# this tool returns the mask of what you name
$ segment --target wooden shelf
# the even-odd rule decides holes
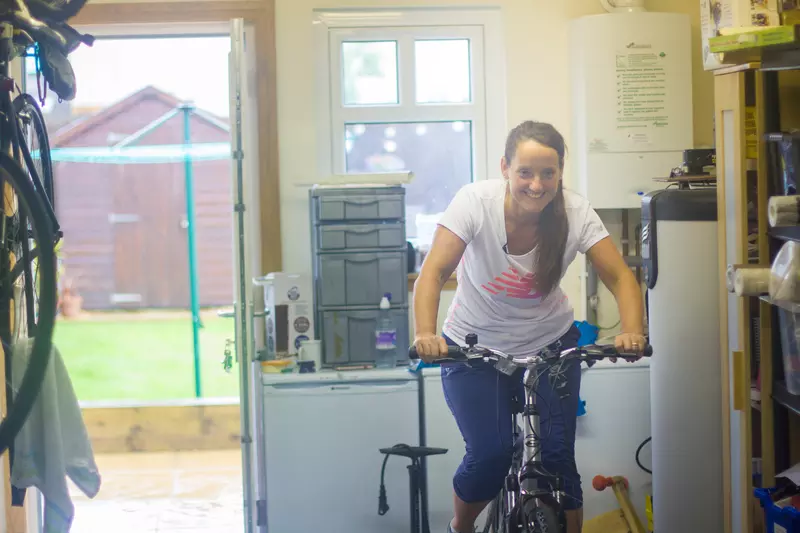
[[[779,170],[772,164],[773,150],[767,138],[770,133],[792,131],[800,127],[800,26],[785,26],[712,39],[711,49],[727,67],[714,71],[717,162],[717,175],[727,177],[718,183],[720,258],[722,264],[740,263],[769,268],[784,242],[800,242],[800,227],[770,228],[768,220],[768,201]],[[792,457],[800,459],[800,451],[794,451],[794,441],[800,442],[800,396],[790,395],[781,377],[783,332],[780,318],[774,311],[783,310],[800,315],[800,303],[772,300],[767,296],[744,299],[735,307],[729,307],[720,324],[724,407],[723,428],[723,455],[725,491],[732,499],[725,502],[726,532],[730,533],[734,524],[741,526],[741,531],[753,531],[760,512],[731,502],[744,502],[752,497],[753,457],[761,457],[761,486],[774,487],[776,473],[788,467]],[[743,391],[754,374],[761,381],[760,402],[742,410]],[[757,261],[749,237],[756,232],[769,235],[756,241]],[[722,278],[722,291],[728,291]]]
[[[790,394],[788,391],[784,382],[775,382],[773,385],[772,397],[775,402],[787,408],[797,415],[800,415],[800,396]]]
[[[764,49],[762,53],[761,65],[760,69],[764,71],[774,71],[781,70],[800,69],[800,48],[796,44],[792,46],[784,46]]]
[[[786,241],[793,241],[800,242],[800,226],[788,226],[786,227],[780,227],[770,228],[769,235],[774,238]]]

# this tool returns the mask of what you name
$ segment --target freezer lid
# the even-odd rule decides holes
[[[441,366],[435,366],[431,367],[429,366],[422,369],[422,374],[424,378],[434,377],[441,378]]]
[[[312,385],[316,384],[323,385],[333,383],[348,383],[353,384],[364,383],[417,381],[417,375],[403,367],[395,369],[376,369],[352,371],[334,371],[326,370],[318,372],[305,374],[295,373],[286,374],[274,373],[262,373],[262,384],[267,387],[294,385]]]
[[[340,380],[337,372],[328,371],[302,374],[298,373],[283,374],[279,373],[261,373],[261,378],[263,386],[271,386],[277,384],[308,384],[330,382],[335,382]]]
[[[650,358],[641,358],[640,360],[633,362],[627,362],[622,359],[618,359],[616,363],[609,361],[598,361],[590,368],[586,367],[586,364],[582,365],[582,370],[585,371],[620,371],[636,369],[644,369],[649,370],[651,362]]]

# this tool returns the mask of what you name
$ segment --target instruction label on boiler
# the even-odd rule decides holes
[[[649,143],[648,130],[669,127],[669,116],[667,102],[667,86],[668,74],[666,64],[666,53],[653,49],[648,45],[637,45],[630,43],[628,49],[616,52],[616,114],[615,119],[616,129],[627,131],[629,140],[637,144]]]

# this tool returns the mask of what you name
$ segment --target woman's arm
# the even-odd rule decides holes
[[[434,236],[430,251],[426,257],[414,286],[413,305],[415,328],[415,347],[422,358],[446,355],[447,351],[446,343],[442,338],[437,336],[437,320],[441,291],[460,261],[466,248],[465,242],[450,230],[442,226],[438,226]]]
[[[621,333],[616,340],[617,347],[621,349],[639,351],[644,348],[645,340],[643,334],[644,319],[643,314],[643,301],[641,291],[635,277],[610,237],[605,237],[588,250],[587,255],[603,283],[615,297],[619,310],[621,322]]]

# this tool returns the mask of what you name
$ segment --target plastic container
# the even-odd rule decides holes
[[[797,174],[800,167],[800,133],[793,132],[789,133],[777,133],[767,134],[769,161],[771,168],[771,172],[778,190],[782,191],[783,195],[792,195],[797,194]]]
[[[334,225],[319,226],[317,229],[319,250],[326,251],[377,249],[401,249],[406,247],[405,228],[402,222],[397,223]]]
[[[318,315],[321,328],[321,338],[323,342],[323,364],[330,366],[343,366],[373,363],[375,358],[375,332],[377,328],[380,311],[373,303],[373,308],[356,310],[349,309],[329,310],[322,310]],[[393,307],[390,312],[396,329],[396,342],[398,347],[406,346],[405,350],[398,350],[403,354],[409,345],[409,313],[407,307]]]
[[[312,204],[312,215],[316,222],[328,222],[366,220],[405,220],[405,192],[403,187],[358,187],[360,188],[312,189],[310,192]]]
[[[340,253],[322,254],[318,255],[317,288],[317,305],[321,308],[337,308],[357,306],[365,306],[374,308],[384,294],[388,292],[398,296],[394,302],[395,306],[405,305],[407,301],[407,260],[405,248],[401,251],[389,252]]]
[[[764,511],[766,524],[766,533],[800,533],[800,511],[791,507],[784,507],[773,502],[770,495],[775,492],[775,488],[769,489],[755,489],[755,495],[759,500]]]
[[[779,319],[785,380],[787,389],[790,394],[796,395],[800,395],[800,312],[794,312],[781,308],[779,311]]]
[[[769,292],[770,298],[777,302],[793,304],[800,304],[800,243],[790,241],[783,244],[772,262],[769,283]]]
[[[378,318],[375,330],[375,366],[378,368],[394,368],[397,364],[398,358],[397,335],[397,329],[391,311],[391,294],[386,293],[380,301]]]

